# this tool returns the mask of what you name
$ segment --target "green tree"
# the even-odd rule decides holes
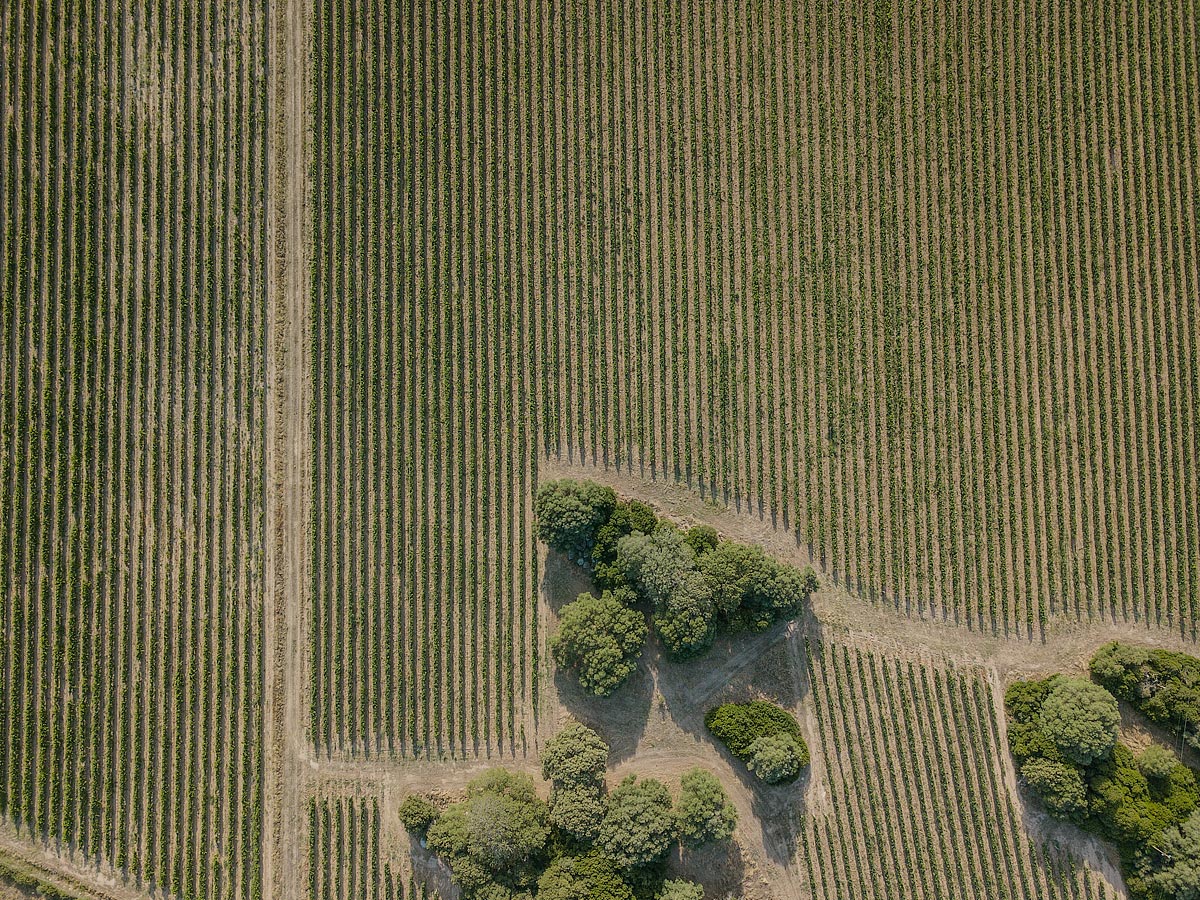
[[[623,880],[610,861],[597,853],[590,853],[583,856],[561,856],[549,866],[538,881],[538,900],[634,900],[634,893]]]
[[[703,886],[694,882],[683,880],[670,880],[664,883],[662,892],[658,894],[657,900],[704,900],[705,894]]]
[[[713,527],[705,524],[698,524],[688,529],[685,535],[685,540],[699,558],[706,554],[718,546],[719,542],[719,535]]]
[[[1060,818],[1071,818],[1087,810],[1087,789],[1081,773],[1075,766],[1043,758],[1032,758],[1020,768],[1021,775],[1039,796],[1051,813]]]
[[[1158,870],[1149,879],[1150,884],[1163,896],[1172,900],[1200,900],[1200,811],[1192,813],[1182,824],[1165,829],[1156,847],[1161,863]]]
[[[406,797],[400,805],[398,812],[400,821],[407,831],[419,837],[424,837],[430,826],[438,819],[438,810],[429,800],[417,794],[413,794]]]
[[[672,810],[670,793],[665,785],[656,779],[649,778],[639,781],[631,774],[615,788],[609,798],[608,809],[602,822],[595,844],[618,869],[626,871],[654,863],[666,854],[675,837],[675,822]]]
[[[676,811],[680,839],[686,846],[697,847],[711,841],[725,840],[732,835],[738,820],[737,812],[720,782],[711,772],[698,768],[693,768],[683,774],[681,781],[681,795]]]
[[[546,483],[540,486],[535,498],[534,508],[539,538],[552,548],[575,558],[590,558],[598,529],[608,520],[617,504],[616,495],[611,489],[592,482],[565,479]]]
[[[1147,779],[1161,781],[1169,778],[1179,762],[1175,754],[1168,748],[1158,744],[1151,744],[1137,756],[1137,766]]]
[[[749,747],[748,768],[764,781],[770,784],[775,784],[796,778],[803,765],[801,745],[790,734],[779,733],[758,738]]]
[[[617,589],[626,583],[625,572],[618,560],[618,543],[621,538],[634,532],[652,534],[657,526],[657,518],[650,506],[635,500],[618,502],[609,518],[597,531],[591,554],[594,581],[602,589]]]
[[[555,786],[552,792],[550,804],[550,824],[581,842],[591,842],[597,837],[600,823],[605,813],[605,806],[600,786],[592,784],[568,784]]]
[[[547,742],[541,753],[543,778],[558,785],[592,785],[603,780],[607,765],[609,748],[595,731],[576,721],[566,726]]]
[[[635,670],[646,636],[646,627],[643,615],[624,606],[607,593],[598,599],[585,592],[574,602],[563,607],[560,613],[560,629],[550,642],[553,657],[559,666],[576,674],[583,689],[598,696],[609,696]]]
[[[689,658],[700,654],[710,647],[715,637],[715,611],[711,594],[703,577],[693,569],[683,573],[674,590],[658,603],[654,617],[656,631],[670,654],[676,658]]]
[[[1061,679],[1050,691],[1042,707],[1040,718],[1041,729],[1067,758],[1082,765],[1088,765],[1109,755],[1116,741],[1119,712],[1116,699],[1103,687],[1081,679]]]
[[[656,606],[668,599],[686,573],[695,569],[695,553],[685,541],[682,532],[671,526],[661,526],[651,535],[638,533],[627,535],[618,541],[618,559],[628,581],[635,587],[642,598]]]

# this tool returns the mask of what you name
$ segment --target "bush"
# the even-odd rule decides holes
[[[760,737],[751,744],[749,750],[750,757],[747,763],[748,768],[767,784],[776,784],[794,780],[803,766],[806,752],[792,735],[782,734]]]
[[[1180,761],[1170,749],[1153,743],[1143,751],[1137,758],[1137,764],[1139,769],[1146,778],[1151,781],[1161,781],[1169,778]]]
[[[1200,813],[1192,813],[1182,824],[1165,829],[1157,847],[1159,862],[1157,869],[1148,879],[1149,883],[1164,897],[1174,900],[1200,900]]]
[[[662,892],[658,896],[657,900],[704,900],[705,894],[703,886],[693,882],[682,880],[671,880],[664,883]]]
[[[1084,766],[1107,757],[1115,744],[1120,717],[1116,700],[1106,689],[1090,682],[1078,679],[1062,679],[1053,687],[1043,703],[1039,723],[1042,730],[1065,756]]]
[[[598,530],[610,517],[617,504],[616,495],[611,489],[590,481],[578,481],[565,479],[546,483],[540,486],[535,497],[534,506],[538,536],[553,549],[566,554],[574,559],[590,559]]]
[[[405,829],[418,837],[424,837],[430,826],[438,819],[438,809],[429,801],[420,795],[412,794],[405,798],[398,810],[399,818]]]
[[[738,820],[737,812],[720,782],[712,773],[699,768],[692,768],[681,777],[681,797],[676,809],[676,815],[680,840],[689,847],[698,847],[708,842],[726,840],[732,835]]]
[[[1093,677],[1119,698],[1129,703],[1150,720],[1177,735],[1195,749],[1200,750],[1200,658],[1181,653],[1158,649],[1149,649],[1113,642],[1102,646],[1093,657],[1090,666]]]
[[[568,725],[547,741],[541,752],[543,778],[558,785],[593,785],[602,782],[607,766],[609,748],[595,731],[576,722]]]
[[[1043,758],[1032,758],[1020,768],[1021,776],[1037,794],[1053,815],[1059,818],[1068,819],[1076,818],[1088,809],[1087,788],[1078,768],[1070,764]]]
[[[634,671],[646,637],[646,626],[642,614],[624,606],[607,593],[598,599],[584,592],[575,602],[563,607],[560,613],[560,629],[550,642],[553,657],[559,666],[576,674],[583,689],[598,696],[609,696]]]
[[[715,529],[709,525],[699,524],[688,529],[685,535],[685,541],[693,550],[698,558],[717,547],[719,542],[719,536]]]
[[[562,856],[553,862],[538,881],[538,900],[634,900],[634,893],[609,861],[595,852],[582,856]]]
[[[675,821],[672,811],[670,794],[663,782],[649,778],[639,781],[631,774],[614,789],[609,799],[608,809],[599,829],[595,844],[618,869],[625,871],[652,864],[664,857],[675,837]]]
[[[724,704],[709,711],[705,718],[706,728],[738,758],[748,763],[754,758],[753,744],[761,738],[785,735],[793,740],[792,752],[797,763],[796,773],[809,763],[809,752],[798,723],[792,714],[778,706],[766,701],[757,700],[744,703],[732,703]],[[768,745],[768,751],[773,754],[776,749],[773,745]],[[759,764],[766,764],[769,760],[763,759]],[[761,769],[758,773],[762,778]]]

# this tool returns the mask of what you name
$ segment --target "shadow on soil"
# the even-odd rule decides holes
[[[555,669],[555,684],[560,700],[574,718],[601,734],[610,746],[610,765],[616,765],[635,757],[651,724],[665,725],[669,722],[704,746],[713,757],[723,759],[748,794],[768,857],[779,866],[791,866],[797,853],[798,823],[806,809],[805,795],[811,778],[811,766],[792,784],[770,786],[759,779],[710,734],[703,721],[708,710],[722,703],[765,698],[790,710],[804,722],[799,708],[810,692],[804,642],[821,640],[821,626],[814,616],[808,614],[801,621],[781,623],[759,634],[722,635],[702,658],[681,662],[671,661],[652,633],[633,676],[609,698],[598,698],[582,690],[570,673]],[[595,592],[587,573],[559,553],[549,553],[546,562],[542,588],[554,614],[584,591]],[[683,851],[683,863],[696,856],[697,867],[688,869],[692,874],[706,871],[699,858],[722,853],[738,859],[707,860],[723,884],[732,870],[743,871],[739,850],[732,844],[725,848],[707,848],[701,853]],[[805,733],[813,755],[820,753],[817,734]]]

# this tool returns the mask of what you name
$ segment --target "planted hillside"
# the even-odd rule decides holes
[[[1192,748],[1200,752],[1200,658],[1182,653],[1112,642],[1102,647],[1091,660],[1090,669],[1093,677],[1119,698],[1128,702],[1150,720],[1178,736]]]
[[[1116,845],[1131,898],[1143,900],[1194,900],[1200,887],[1199,845],[1184,846],[1194,830],[1200,796],[1196,773],[1160,746],[1153,745],[1138,755],[1118,740],[1119,714],[1115,697],[1104,687],[1085,681],[1054,676],[1040,681],[1016,682],[1007,689],[1004,702],[1010,721],[1009,744],[1023,780],[1053,816],[1074,823]]]
[[[539,538],[591,573],[604,594],[599,601],[587,594],[562,609],[563,630],[550,642],[560,665],[578,671],[585,688],[599,694],[609,694],[631,670],[634,657],[627,640],[637,630],[618,613],[620,604],[648,611],[658,638],[673,658],[686,659],[704,655],[718,635],[761,631],[776,623],[799,615],[818,584],[812,568],[797,569],[768,557],[761,548],[722,540],[713,528],[701,525],[685,530],[638,501],[619,500],[613,490],[588,481],[560,480],[541,485],[534,502]],[[586,642],[580,639],[579,621],[586,615],[591,623]],[[586,643],[600,661],[588,664],[588,652],[567,649]],[[604,639],[605,622],[612,623],[610,639]],[[599,679],[590,672],[591,668],[604,669]]]

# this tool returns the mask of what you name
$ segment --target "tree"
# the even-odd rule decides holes
[[[616,589],[626,583],[624,570],[618,561],[618,543],[621,538],[632,533],[652,534],[657,525],[657,518],[650,506],[635,500],[627,502],[620,501],[604,524],[597,531],[591,554],[594,581],[602,589]]]
[[[697,566],[705,579],[713,598],[715,609],[727,621],[731,621],[741,608],[754,585],[765,583],[769,576],[769,562],[761,549],[728,541],[721,541],[713,550],[700,558]]]
[[[577,722],[573,722],[562,729],[546,743],[541,754],[543,778],[558,785],[592,785],[602,781],[607,767],[609,748],[595,731]]]
[[[670,794],[666,786],[656,779],[649,778],[639,781],[631,774],[611,794],[607,810],[596,839],[596,845],[619,870],[626,871],[650,864],[662,858],[668,850],[675,836],[675,821],[672,811]]]
[[[718,534],[713,527],[705,524],[698,524],[688,529],[685,535],[685,540],[699,558],[706,554],[718,546],[719,540]]]
[[[676,809],[678,828],[681,841],[689,847],[697,847],[711,841],[725,840],[732,835],[738,820],[737,812],[720,782],[711,772],[698,768],[692,768],[681,777],[681,797]]]
[[[1175,754],[1168,748],[1158,744],[1150,744],[1137,758],[1138,768],[1147,779],[1160,781],[1169,778],[1179,761]]]
[[[1020,770],[1021,775],[1039,796],[1052,814],[1060,818],[1068,819],[1087,810],[1087,790],[1082,776],[1077,768],[1069,764],[1043,758],[1034,758],[1025,763]]]
[[[749,747],[750,758],[747,763],[748,768],[764,781],[770,784],[775,784],[795,778],[803,766],[801,747],[791,735],[781,733],[758,738]]]
[[[475,892],[491,881],[510,887],[519,887],[532,884],[549,835],[547,806],[537,795],[530,777],[493,768],[470,782],[467,787],[467,799],[450,807],[428,830],[427,841],[430,849],[447,860],[457,882],[468,892]]]
[[[652,535],[638,533],[627,535],[618,541],[618,559],[628,581],[635,587],[642,598],[657,606],[672,594],[686,573],[695,569],[695,554],[678,529],[671,526],[660,526]]]
[[[1149,882],[1165,897],[1175,900],[1200,900],[1200,811],[1192,813],[1181,825],[1169,827],[1163,833],[1157,847],[1162,863],[1160,869],[1149,878]]]
[[[605,809],[600,786],[584,784],[568,784],[554,787],[550,803],[550,823],[557,828],[580,841],[591,842],[596,838]]]
[[[418,837],[424,837],[430,826],[438,819],[438,809],[429,801],[420,795],[412,794],[405,798],[398,809],[399,819],[406,830]]]
[[[546,483],[539,487],[535,500],[534,508],[539,538],[552,548],[575,558],[590,558],[597,531],[608,519],[616,506],[617,498],[611,489],[592,482],[564,479]]]
[[[538,881],[538,900],[634,900],[633,892],[620,876],[609,860],[596,853],[590,853],[583,856],[561,856],[549,866]]]
[[[664,883],[662,892],[658,896],[657,900],[704,900],[705,893],[702,885],[687,880],[671,880]]]
[[[654,618],[657,633],[670,654],[679,659],[696,656],[709,648],[715,636],[715,611],[712,600],[712,596],[704,579],[697,571],[689,570],[682,575],[675,588],[659,602]]]
[[[1039,726],[1066,757],[1082,765],[1088,765],[1109,755],[1116,741],[1119,712],[1116,700],[1106,689],[1090,682],[1078,679],[1061,679],[1049,693],[1042,707]]]
[[[560,630],[550,641],[552,655],[558,665],[577,674],[581,686],[587,691],[598,696],[609,696],[634,671],[646,637],[646,625],[642,614],[624,606],[607,593],[598,599],[585,592],[574,602],[563,607],[560,613]]]

